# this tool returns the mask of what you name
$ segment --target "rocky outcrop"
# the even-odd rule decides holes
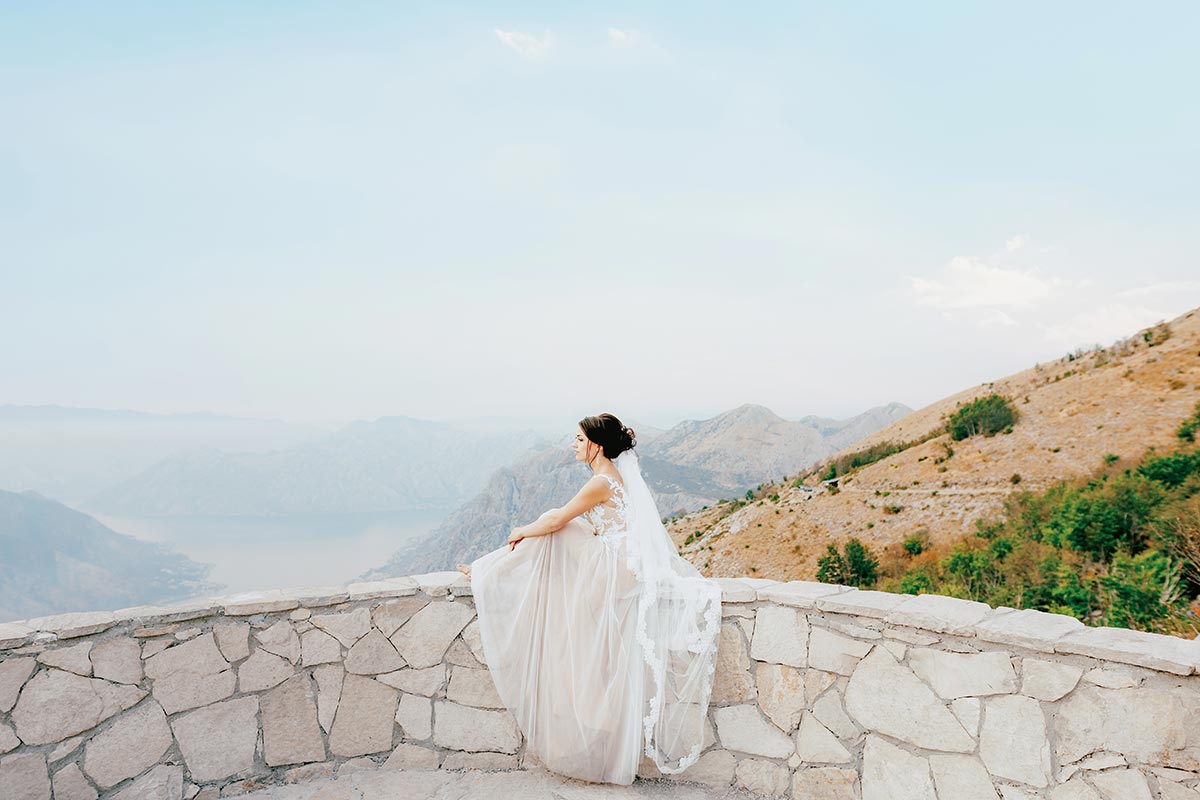
[[[1200,642],[1123,630],[1085,627],[1069,617],[985,606],[945,597],[892,595],[812,582],[722,578],[724,620],[701,759],[674,780],[804,800],[1031,800],[1200,800]],[[373,767],[409,770],[516,770],[535,765],[513,716],[502,704],[485,663],[468,581],[457,573],[433,573],[332,589],[257,592],[178,606],[68,615],[0,624],[0,796],[6,800],[136,800],[153,797],[208,800],[283,783],[326,779]],[[643,778],[661,778],[652,762],[642,761]]]

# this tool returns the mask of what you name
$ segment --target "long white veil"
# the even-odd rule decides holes
[[[620,454],[613,462],[623,479],[627,518],[627,565],[637,578],[639,589],[636,632],[645,665],[647,696],[643,721],[645,752],[663,773],[678,774],[696,762],[703,746],[704,726],[711,694],[721,616],[721,591],[718,583],[702,576],[695,566],[679,555],[660,518],[656,504],[642,476],[637,455],[632,448]]]

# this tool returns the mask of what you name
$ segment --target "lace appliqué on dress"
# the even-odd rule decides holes
[[[620,482],[608,475],[603,475],[612,485],[614,506],[609,506],[604,503],[599,503],[584,513],[583,517],[587,520],[610,553],[615,554],[619,552],[621,542],[627,531],[627,512],[624,489]]]

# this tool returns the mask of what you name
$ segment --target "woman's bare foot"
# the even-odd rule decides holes
[[[468,577],[472,576],[471,575],[471,569],[470,565],[459,563],[456,567],[458,570]]]

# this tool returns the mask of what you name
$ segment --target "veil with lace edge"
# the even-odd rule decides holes
[[[660,518],[658,509],[641,473],[637,454],[631,449],[620,454],[613,462],[623,479],[628,525],[626,543],[627,565],[639,584],[636,635],[643,657],[649,689],[643,717],[645,753],[663,773],[678,774],[697,762],[703,747],[704,725],[712,689],[721,612],[721,591],[718,583],[701,575],[695,566],[679,555]]]

